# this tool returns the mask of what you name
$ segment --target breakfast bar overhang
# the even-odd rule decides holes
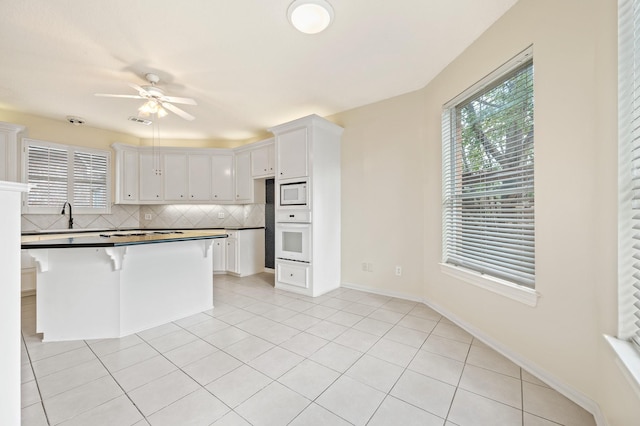
[[[185,232],[141,233],[106,235],[85,235],[21,243],[37,263],[36,331],[43,334],[43,341],[54,341],[116,338],[131,334],[213,308],[213,280],[212,251],[213,239],[226,237],[225,231],[183,231]]]

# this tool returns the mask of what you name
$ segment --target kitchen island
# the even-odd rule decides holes
[[[37,263],[36,331],[43,334],[43,341],[79,340],[121,337],[213,308],[212,239],[227,237],[225,231],[190,230],[186,231],[135,231],[23,236],[22,246]]]

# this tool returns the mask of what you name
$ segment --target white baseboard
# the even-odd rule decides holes
[[[587,396],[561,381],[545,370],[492,338],[471,324],[466,322],[453,313],[442,307],[434,303],[428,301],[424,298],[400,292],[378,289],[352,283],[343,282],[341,287],[364,291],[375,294],[403,299],[422,303],[441,314],[479,340],[517,365],[524,369],[544,382],[552,388],[593,415],[598,426],[609,426],[598,404]]]
[[[269,268],[265,267],[264,270],[265,273],[275,274],[275,269],[273,268]]]
[[[399,298],[416,302],[424,303],[422,297],[411,295],[405,293],[387,290],[378,289],[352,283],[342,282],[341,287],[358,290],[380,295]]]

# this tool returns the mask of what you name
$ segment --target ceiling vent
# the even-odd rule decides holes
[[[127,119],[130,121],[135,122],[141,124],[147,125],[147,126],[152,124],[152,121],[138,117],[132,116],[131,116]]]

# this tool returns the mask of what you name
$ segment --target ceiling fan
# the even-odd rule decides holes
[[[102,94],[98,93],[94,96],[123,98],[142,99],[147,101],[138,109],[140,116],[148,116],[151,114],[157,114],[159,118],[168,115],[167,110],[172,112],[186,120],[193,121],[195,117],[174,105],[175,104],[197,105],[196,101],[190,98],[166,96],[163,90],[156,85],[159,81],[158,75],[151,73],[146,73],[145,77],[149,84],[142,86],[129,82],[129,86],[138,91],[138,95]]]

